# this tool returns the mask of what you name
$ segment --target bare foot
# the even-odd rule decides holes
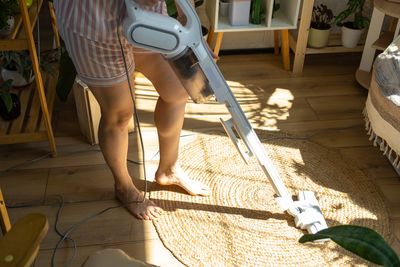
[[[162,214],[163,210],[159,207],[154,204],[151,200],[145,199],[142,203],[143,195],[134,187],[124,190],[126,189],[119,189],[115,188],[116,198],[123,204],[131,202],[139,202],[137,203],[133,203],[125,206],[133,215],[139,219],[146,220],[152,220],[158,218]]]
[[[195,181],[189,178],[185,172],[179,167],[176,167],[174,171],[170,171],[169,173],[164,173],[157,171],[155,176],[155,180],[158,184],[165,185],[177,185],[181,187],[185,190],[191,195],[210,196],[210,188],[199,181]]]

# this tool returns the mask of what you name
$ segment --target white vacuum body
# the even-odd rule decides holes
[[[274,189],[280,207],[295,217],[296,226],[302,229],[306,229],[309,233],[315,233],[328,227],[326,223],[313,192],[307,191],[297,192],[297,201],[293,200],[279,176],[260,141],[246,117],[209,51],[202,34],[200,21],[194,8],[188,0],[177,0],[177,3],[187,17],[187,22],[184,26],[174,18],[142,9],[138,4],[131,0],[125,0],[128,15],[123,22],[123,32],[128,41],[135,46],[163,54],[180,80],[194,102],[203,103],[214,95],[219,103],[224,104],[233,118],[226,121],[221,119],[222,125],[246,163],[250,156],[255,156]],[[239,135],[246,147],[241,146],[234,131]]]

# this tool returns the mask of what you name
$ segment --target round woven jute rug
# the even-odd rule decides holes
[[[193,142],[181,148],[180,159],[181,166],[192,178],[210,186],[212,193],[210,197],[191,196],[174,186],[162,187],[157,185],[151,190],[150,198],[166,211],[161,218],[153,222],[164,245],[186,266],[315,266],[372,265],[332,242],[299,244],[298,239],[307,232],[295,228],[293,217],[281,211],[273,196],[274,192],[265,175],[254,157],[250,161],[249,166],[245,164],[228,137],[217,134],[197,137]],[[388,214],[382,198],[375,187],[361,171],[345,160],[336,152],[309,141],[285,139],[270,140],[268,134],[258,134],[265,148],[280,176],[290,192],[295,195],[297,191],[308,190],[315,192],[321,208],[329,226],[348,224],[364,226],[374,229],[389,241],[390,233]]]

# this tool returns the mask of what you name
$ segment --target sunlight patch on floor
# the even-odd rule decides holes
[[[281,88],[276,88],[272,94],[261,88],[253,88],[236,81],[227,80],[227,83],[231,89],[247,118],[254,128],[261,128],[269,130],[279,130],[278,125],[279,121],[284,121],[289,118],[294,99],[293,95],[289,89]],[[219,123],[219,118],[229,119],[230,115],[225,106],[213,100],[203,104],[196,104],[189,100],[186,110],[185,118],[192,119],[197,121]],[[151,82],[143,76],[137,75],[135,79],[136,96],[139,110],[152,112],[154,110],[158,95]]]
[[[280,88],[276,88],[272,94],[269,94],[261,88],[249,88],[237,82],[228,82],[231,88],[246,116],[254,128],[261,128],[271,130],[277,130],[279,129],[278,125],[279,121],[284,121],[289,118],[294,99],[292,92],[288,89]]]

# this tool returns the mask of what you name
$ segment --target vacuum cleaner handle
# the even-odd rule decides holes
[[[188,46],[188,44],[194,44],[200,41],[192,39],[197,36],[201,37],[201,24],[195,11],[190,2],[186,0],[177,0],[179,6],[187,17],[187,22],[184,27],[179,21],[174,18],[143,9],[140,5],[132,0],[125,0],[126,9],[128,13],[127,17],[123,22],[123,33],[130,43],[137,47],[147,49],[164,54],[165,58],[174,57],[182,53]]]

